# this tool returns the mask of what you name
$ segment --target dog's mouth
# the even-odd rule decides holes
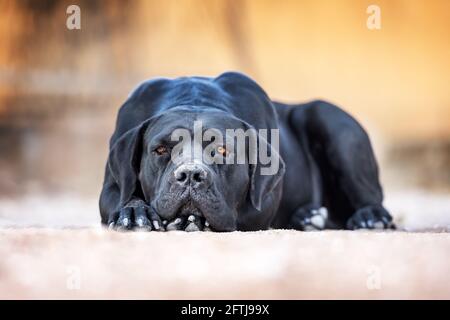
[[[196,231],[212,231],[211,227],[209,223],[205,218],[201,210],[190,200],[184,204],[180,206],[175,217],[172,221],[164,221],[163,224],[165,225],[166,231],[175,231],[175,230],[191,232]]]

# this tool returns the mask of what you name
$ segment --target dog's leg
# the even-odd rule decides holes
[[[309,145],[315,158],[318,162],[325,186],[325,197],[329,203],[330,217],[338,220],[338,224],[349,229],[369,228],[392,228],[392,217],[382,205],[383,195],[378,176],[378,168],[368,135],[360,125],[349,115],[337,107],[325,102],[318,101],[303,107],[304,110],[297,112],[294,108],[292,118],[293,122],[297,121],[305,126],[303,133],[306,133]]]
[[[328,224],[328,211],[326,207],[324,207],[323,200],[323,190],[321,174],[318,166],[310,151],[306,140],[302,139],[302,145],[306,152],[306,158],[310,184],[311,184],[311,196],[309,204],[300,206],[292,215],[288,224],[288,228],[305,231],[309,231],[322,230],[326,228]]]
[[[133,197],[125,206],[121,207],[119,205],[120,194],[118,186],[112,181],[111,176],[107,173],[104,187],[103,187],[100,198],[100,206],[101,220],[102,224],[107,226],[111,229],[122,231],[135,229],[134,230],[150,231],[152,230],[159,231],[165,229],[159,217],[153,209],[143,200],[136,197]]]

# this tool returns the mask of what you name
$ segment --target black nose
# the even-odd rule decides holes
[[[175,180],[178,184],[185,185],[189,184],[192,186],[199,186],[207,184],[209,180],[209,176],[207,170],[198,165],[182,165],[174,171]]]

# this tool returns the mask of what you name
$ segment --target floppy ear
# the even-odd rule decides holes
[[[108,166],[112,175],[120,190],[120,199],[119,204],[121,207],[131,200],[132,196],[137,192],[140,192],[140,186],[138,182],[138,177],[143,147],[143,136],[148,126],[152,121],[154,119],[149,119],[132,129],[131,129],[121,136],[113,145],[109,154],[108,161]]]
[[[270,156],[272,160],[278,161],[278,171],[271,173],[263,172],[261,171],[269,169],[261,165],[259,157],[257,157],[257,163],[250,165],[251,172],[250,177],[250,199],[253,206],[259,211],[261,211],[262,207],[263,198],[273,190],[281,181],[285,172],[285,164],[278,151],[259,134],[257,134],[257,138],[258,150],[254,150],[256,153],[263,145],[266,150],[270,150]]]

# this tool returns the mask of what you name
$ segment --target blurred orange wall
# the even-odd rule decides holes
[[[380,0],[374,1],[352,0],[288,0],[282,1],[260,0],[207,0],[61,1],[38,1],[0,0],[0,94],[36,92],[49,95],[54,91],[78,95],[106,94],[117,95],[122,99],[142,79],[156,76],[215,75],[229,69],[243,71],[256,79],[273,98],[288,101],[300,101],[316,98],[328,99],[351,111],[356,117],[376,126],[389,139],[401,141],[415,139],[448,139],[450,135],[450,0]],[[79,3],[82,15],[82,31],[70,31],[65,28],[66,8],[71,3]],[[371,3],[381,7],[381,30],[367,30],[367,8]],[[112,114],[116,112],[118,105],[110,105]],[[47,76],[40,81],[39,74],[44,71]],[[9,108],[0,102],[0,110]]]

